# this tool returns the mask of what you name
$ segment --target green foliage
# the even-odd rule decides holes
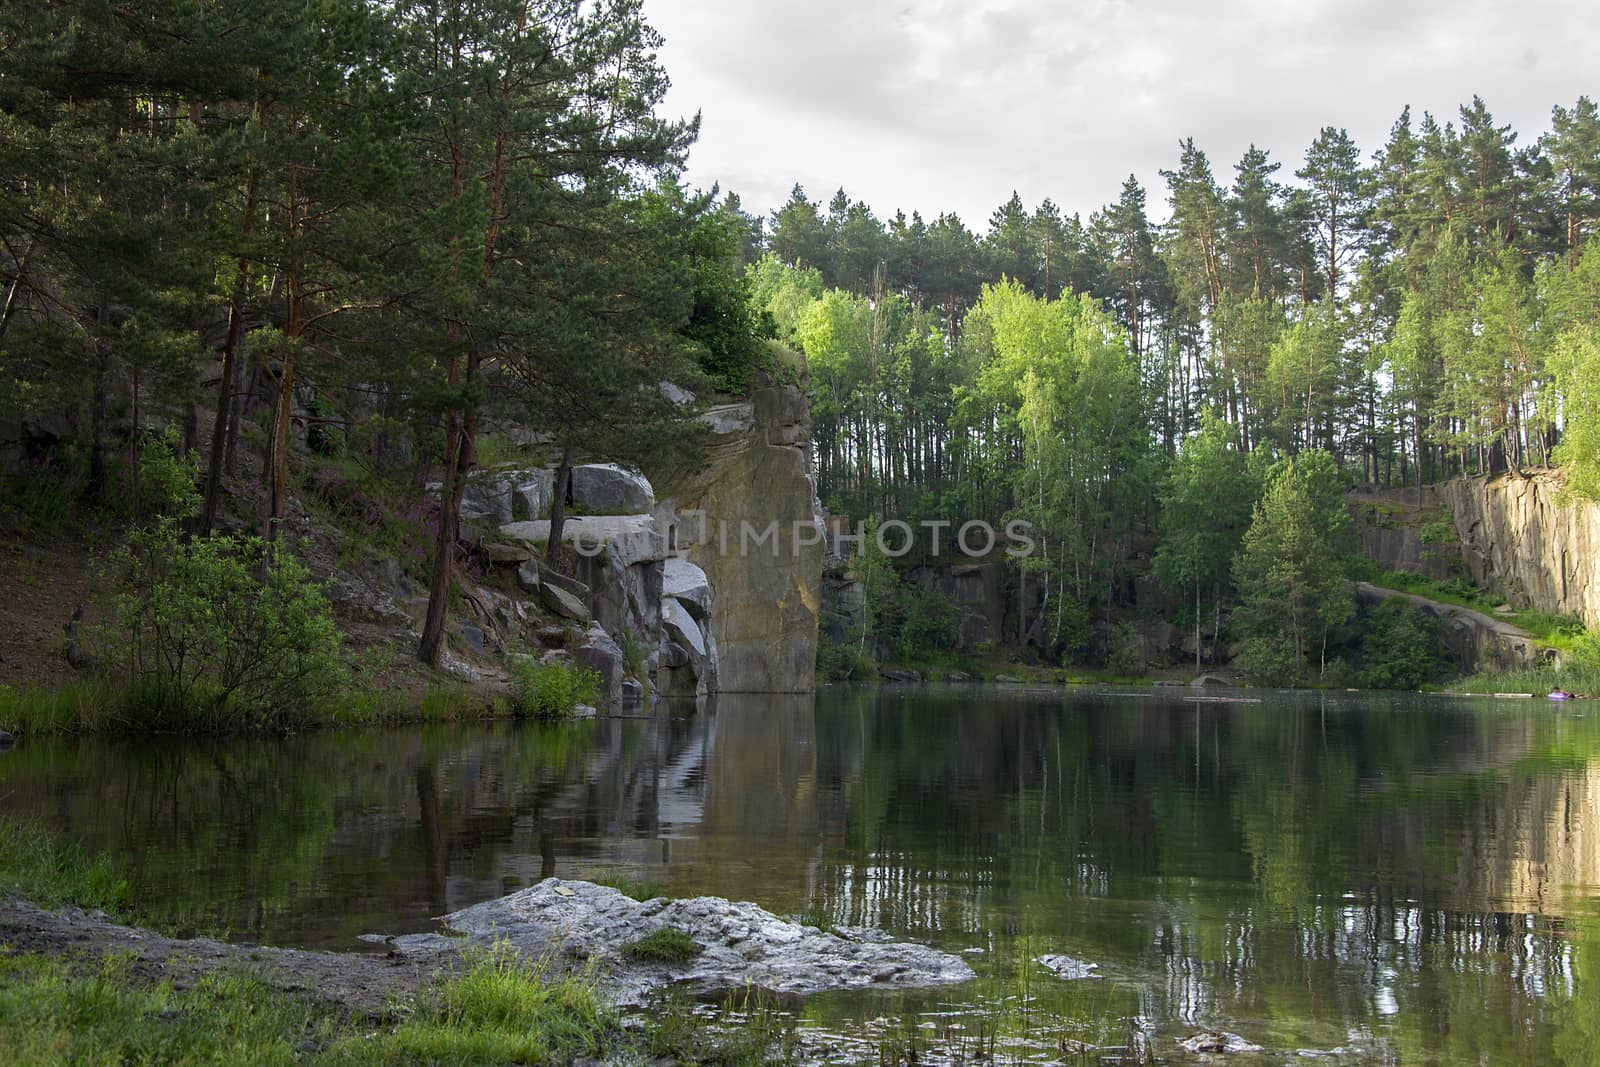
[[[136,517],[148,522],[188,520],[198,513],[201,497],[197,487],[199,472],[198,456],[194,452],[180,458],[179,439],[176,429],[169,427],[163,435],[148,435],[140,442],[138,456],[138,506],[135,510]]]
[[[1329,457],[1321,453],[1308,453],[1277,466],[1268,476],[1267,485],[1234,563],[1234,580],[1242,601],[1233,618],[1249,639],[1242,663],[1250,676],[1267,684],[1282,684],[1298,675],[1309,653],[1316,652],[1320,676],[1331,633],[1355,611],[1347,587],[1349,518],[1343,502],[1343,491]]]
[[[185,540],[165,521],[153,529],[136,532],[111,562],[116,592],[114,619],[100,636],[105,667],[112,678],[127,680],[130,703],[126,710],[129,721],[149,729],[275,729],[303,722],[338,689],[342,676],[338,633],[327,600],[304,566],[281,546],[269,554],[258,539],[217,536]]]
[[[1416,690],[1436,680],[1444,667],[1439,655],[1439,627],[1435,617],[1401,597],[1392,597],[1372,611],[1364,623],[1361,650],[1362,667],[1357,677],[1357,684],[1364,688],[1404,690]]]
[[[880,611],[879,630],[881,636],[886,636],[893,656],[901,662],[917,662],[954,649],[959,635],[959,614],[955,604],[937,587],[914,581],[902,581]]]
[[[74,843],[62,840],[37,824],[0,815],[0,898],[16,896],[48,909],[67,904],[113,911],[127,903],[128,884],[105,857],[90,858]]]
[[[1251,636],[1246,640],[1237,661],[1238,665],[1255,684],[1271,687],[1290,687],[1298,684],[1304,679],[1306,666],[1303,652],[1298,646],[1292,635],[1280,633]]]
[[[587,981],[549,976],[505,952],[495,950],[469,962],[464,973],[425,993],[414,1011],[400,1023],[358,1024],[328,1006],[285,995],[260,978],[225,971],[203,976],[188,990],[142,982],[124,959],[110,958],[96,970],[75,971],[69,962],[38,956],[13,956],[0,963],[0,1029],[8,1033],[8,1063],[35,1064],[107,1060],[122,1063],[180,1063],[202,1065],[308,1063],[336,1067],[444,1063],[473,1067],[514,1063],[556,1065],[601,1055],[615,1041],[616,1019]]]
[[[658,963],[676,963],[694,959],[705,949],[688,934],[675,928],[663,927],[623,945],[623,951],[627,956],[640,961]]]
[[[859,639],[847,633],[843,640],[836,639],[824,629],[819,635],[817,673],[825,682],[863,682],[875,680],[878,674],[878,665],[874,658],[863,651]]]
[[[591,669],[561,662],[539,663],[530,657],[513,658],[510,665],[514,688],[514,706],[517,713],[539,719],[554,720],[569,717],[580,704],[594,704],[598,697],[599,675]]]
[[[123,724],[122,713],[125,699],[118,687],[105,677],[71,681],[53,686],[25,685],[20,687],[0,686],[0,728],[21,735],[50,735],[100,732],[117,729]]]
[[[1160,542],[1153,559],[1154,574],[1167,588],[1191,593],[1196,628],[1200,623],[1202,593],[1210,593],[1219,616],[1229,588],[1231,564],[1249,524],[1258,489],[1239,446],[1238,430],[1210,412],[1204,417],[1200,433],[1187,440],[1172,466],[1160,498]]]

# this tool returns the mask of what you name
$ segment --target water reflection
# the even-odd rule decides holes
[[[957,1011],[1022,985],[1033,1000],[1070,1012],[1094,983],[1063,983],[1031,972],[1030,956],[1057,951],[1100,964],[1099,1008],[1137,1014],[1163,1036],[1189,1025],[1222,1025],[1272,1049],[1343,1048],[1364,1059],[1412,1062],[1590,1060],[1600,869],[1600,722],[1571,712],[1413,697],[1275,696],[1256,704],[1195,703],[1173,694],[888,690],[827,692],[818,698],[736,698],[705,710],[558,727],[431,728],[208,744],[73,742],[22,747],[0,762],[0,807],[43,819],[123,858],[141,895],[177,920],[276,942],[352,948],[359,932],[425,929],[435,916],[555,874],[657,881],[674,894],[715,893],[834,923],[878,926],[976,955],[981,982],[952,995],[820,998],[808,1011],[834,1022],[897,1010]]]

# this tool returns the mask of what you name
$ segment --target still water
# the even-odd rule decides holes
[[[36,818],[118,858],[143,905],[177,923],[276,944],[360,950],[359,933],[430,930],[433,917],[553,876],[654,881],[671,895],[722,895],[814,921],[871,926],[968,955],[978,981],[928,993],[825,995],[794,1007],[814,1055],[848,1060],[916,1044],[924,1060],[939,1054],[1051,1060],[1090,1044],[1185,1062],[1178,1038],[1216,1027],[1264,1049],[1229,1062],[1600,1064],[1600,710],[1414,696],[1250,694],[1257,703],[1197,701],[1178,691],[827,690],[812,698],[724,698],[713,708],[555,726],[452,726],[209,743],[88,740],[30,744],[0,758],[0,810]],[[1049,952],[1093,965],[1094,978],[1062,980],[1032,961]]]

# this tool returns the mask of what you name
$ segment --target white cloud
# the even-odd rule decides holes
[[[770,210],[800,181],[813,199],[825,200],[841,185],[886,216],[896,209],[955,210],[976,230],[1015,187],[1030,205],[1049,195],[1066,210],[1088,213],[1113,198],[1130,171],[1146,185],[1155,213],[1165,198],[1158,171],[1175,163],[1177,140],[1193,135],[1223,180],[1249,142],[1269,148],[1288,176],[1322,125],[1346,126],[1370,156],[1404,105],[1454,118],[1456,106],[1480,93],[1500,123],[1513,123],[1527,144],[1546,128],[1550,108],[1596,92],[1589,58],[1600,44],[1600,10],[1542,0],[1519,3],[1363,0],[1343,2],[1112,0],[1057,4],[1041,0],[818,0],[810,5],[764,0],[646,0],[646,16],[668,39],[661,56],[674,83],[667,111],[704,114],[703,136],[691,155],[689,179],[740,191],[748,209]]]

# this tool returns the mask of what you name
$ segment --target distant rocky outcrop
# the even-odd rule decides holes
[[[1592,627],[1600,626],[1600,505],[1561,498],[1565,480],[1559,471],[1540,470],[1532,473],[1460,478],[1422,488],[1420,502],[1416,489],[1350,497],[1364,551],[1386,568],[1441,578],[1460,573],[1519,608],[1576,616]]]

